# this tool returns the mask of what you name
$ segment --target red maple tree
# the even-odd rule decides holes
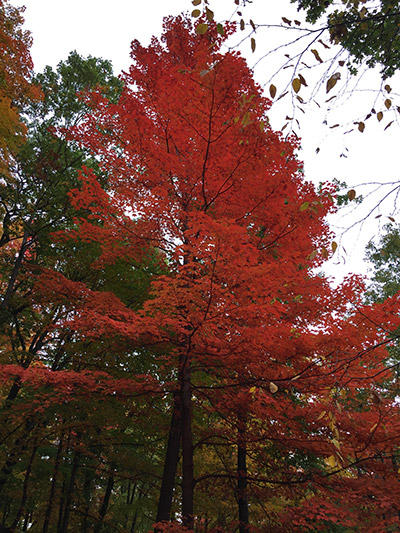
[[[167,272],[154,278],[151,297],[139,311],[123,304],[114,294],[90,291],[81,284],[68,282],[69,304],[75,311],[66,325],[88,338],[105,336],[164,348],[153,376],[168,395],[172,413],[156,521],[169,522],[180,454],[182,450],[182,525],[190,530],[206,509],[194,507],[194,489],[218,490],[235,480],[240,532],[250,531],[248,498],[269,499],[273,493],[287,503],[286,513],[257,519],[261,531],[304,530],[311,519],[315,529],[328,522],[366,523],[374,530],[388,505],[386,487],[393,487],[393,459],[398,432],[397,409],[382,383],[389,373],[385,364],[388,333],[399,324],[397,298],[369,308],[362,305],[363,283],[355,276],[333,290],[325,278],[314,273],[326,255],[332,239],[324,216],[333,209],[332,186],[318,192],[303,178],[302,165],[295,156],[298,141],[271,130],[266,116],[270,105],[238,52],[221,53],[221,47],[234,28],[210,24],[207,33],[198,36],[185,18],[166,19],[163,37],[144,48],[135,40],[132,45],[133,64],[123,78],[125,87],[118,104],[112,104],[98,92],[88,96],[94,111],[70,135],[95,154],[108,180],[104,188],[92,170],[83,168],[80,188],[71,192],[71,200],[78,211],[75,230],[66,237],[98,242],[103,252],[94,269],[122,257],[138,260],[155,253]],[[204,472],[196,454],[211,445],[237,451],[237,462]],[[61,278],[45,272],[40,279],[50,299],[53,291],[60,294]],[[346,508],[342,495],[352,489],[352,505]],[[360,501],[366,516],[360,516]]]

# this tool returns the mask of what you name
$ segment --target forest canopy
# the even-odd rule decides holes
[[[1,132],[0,342],[0,530],[4,532],[227,532],[386,532],[398,530],[400,517],[398,364],[399,296],[389,274],[397,269],[399,233],[389,231],[380,243],[371,244],[368,253],[376,269],[372,285],[353,274],[334,287],[320,269],[338,247],[326,218],[344,202],[354,202],[355,190],[340,198],[335,182],[315,186],[307,180],[298,154],[300,139],[272,129],[268,117],[272,100],[254,80],[253,72],[237,50],[226,50],[225,41],[238,30],[234,23],[200,19],[184,15],[165,17],[162,36],[153,38],[148,46],[132,40],[130,69],[116,77],[109,61],[73,52],[56,66],[35,74],[29,53],[30,35],[22,29],[21,11],[0,0],[0,44],[6,42],[9,53],[0,60],[0,90],[6,106],[6,135]]]

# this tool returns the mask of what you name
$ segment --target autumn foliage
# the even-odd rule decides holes
[[[375,305],[364,305],[364,282],[354,275],[335,288],[317,271],[331,247],[332,238],[325,216],[334,210],[334,188],[328,184],[318,192],[305,178],[296,154],[298,140],[273,131],[268,122],[269,103],[242,57],[236,52],[222,53],[222,46],[234,27],[210,24],[207,33],[199,35],[185,18],[168,18],[160,41],[154,38],[147,48],[132,42],[132,66],[123,76],[124,87],[118,101],[112,103],[100,89],[84,96],[91,109],[81,124],[68,130],[68,138],[96,157],[98,168],[83,166],[79,174],[79,185],[68,194],[76,215],[72,224],[53,233],[54,246],[59,249],[94,250],[86,264],[87,280],[52,268],[32,269],[37,280],[31,296],[38,314],[54,306],[63,311],[51,325],[55,337],[67,335],[73,351],[74,367],[59,373],[45,364],[26,369],[5,365],[0,374],[5,385],[12,378],[24,389],[52,398],[42,409],[59,405],[62,431],[57,443],[61,455],[65,445],[68,405],[81,400],[95,406],[98,398],[117,415],[106,432],[133,437],[138,446],[148,443],[127,469],[107,436],[103,452],[108,468],[104,496],[97,515],[98,532],[103,527],[111,497],[123,488],[114,479],[127,474],[148,493],[150,522],[157,531],[340,531],[336,527],[375,532],[398,525],[399,476],[396,458],[400,426],[398,408],[389,389],[390,377],[386,348],[399,324],[397,296]],[[81,429],[69,435],[68,445],[74,449],[68,486],[88,487],[76,477],[79,463],[87,476],[96,448],[96,430],[85,436]],[[139,295],[120,283],[134,272],[133,284],[145,273],[148,284]],[[95,487],[92,477],[88,500],[76,504],[88,518]],[[115,269],[119,269],[111,282],[100,281]],[[84,408],[85,421],[96,416]],[[58,531],[67,531],[69,515],[62,526]],[[48,508],[47,527],[53,510]]]

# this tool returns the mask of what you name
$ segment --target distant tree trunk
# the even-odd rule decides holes
[[[173,409],[170,426],[166,453],[164,462],[164,466],[159,498],[156,522],[169,521],[170,519],[176,472],[179,458],[179,453],[181,438],[182,423],[181,418],[182,418],[181,393],[174,393],[173,404]]]
[[[113,466],[108,479],[107,484],[104,496],[101,507],[99,513],[99,520],[94,529],[94,533],[98,533],[102,530],[104,518],[106,515],[109,504],[114,483],[114,468]]]
[[[93,471],[91,468],[87,468],[85,472],[85,476],[83,490],[83,495],[85,502],[85,509],[82,528],[82,533],[88,533],[89,529],[89,512],[90,508],[91,496],[92,485],[94,477]]]
[[[66,495],[65,496],[65,501],[64,514],[61,529],[59,533],[67,533],[70,512],[75,481],[77,471],[78,471],[80,459],[80,452],[76,451],[75,450],[73,460],[69,482]]]
[[[193,529],[194,523],[194,511],[193,496],[194,486],[193,463],[193,446],[192,423],[192,398],[191,375],[190,361],[187,357],[183,363],[182,374],[182,465],[182,507],[183,525],[190,529]]]
[[[239,436],[237,452],[237,480],[238,502],[239,528],[239,533],[248,533],[249,529],[249,515],[247,489],[247,457],[246,434],[245,425],[246,423],[244,417],[239,418],[239,426],[238,430]]]
[[[54,500],[55,491],[56,487],[58,474],[61,461],[62,450],[63,446],[63,434],[61,434],[59,442],[57,449],[57,452],[54,465],[52,478],[50,490],[49,497],[44,520],[42,533],[47,533],[49,527],[50,521]]]
[[[62,487],[59,505],[59,509],[57,527],[57,533],[60,533],[61,531],[63,519],[64,504],[66,488],[66,481],[64,476]],[[67,448],[68,450],[68,445]]]
[[[25,507],[28,493],[28,488],[29,480],[32,469],[32,467],[37,450],[38,446],[35,444],[32,451],[27,467],[25,474],[23,486],[23,490],[20,505],[18,511],[11,527],[11,530],[15,530],[21,517]]]

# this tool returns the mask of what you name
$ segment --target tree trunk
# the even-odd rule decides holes
[[[24,511],[26,503],[28,492],[28,485],[33,463],[36,453],[38,446],[35,444],[32,451],[28,465],[26,471],[24,479],[22,496],[19,508],[15,518],[11,527],[11,530],[14,531],[17,527],[19,521]]]
[[[101,507],[99,513],[99,520],[94,529],[94,533],[98,533],[102,530],[104,518],[107,512],[114,482],[114,470],[112,469],[108,478],[107,484],[104,496]]]
[[[245,420],[239,420],[239,439],[237,453],[237,473],[238,477],[237,481],[238,501],[239,527],[239,533],[248,533],[249,529],[249,516],[247,490],[247,454],[245,436]]]
[[[67,533],[68,525],[73,493],[75,482],[76,474],[79,466],[80,456],[79,452],[75,451],[71,471],[70,478],[66,495],[65,496],[65,503],[64,514],[61,528],[59,533]]]
[[[178,393],[174,393],[173,409],[165,459],[157,513],[156,522],[169,521],[171,511],[177,466],[179,458],[179,453],[181,437],[181,420],[182,416],[181,401],[181,395]]]
[[[190,529],[193,529],[194,523],[194,508],[193,499],[194,485],[193,462],[193,446],[192,423],[192,399],[191,376],[190,359],[186,358],[182,371],[182,461],[182,509],[183,525]]]
[[[61,434],[54,465],[50,491],[49,497],[44,520],[42,533],[47,533],[49,526],[51,514],[53,506],[54,497],[61,458],[62,451],[63,445],[63,434]]]

